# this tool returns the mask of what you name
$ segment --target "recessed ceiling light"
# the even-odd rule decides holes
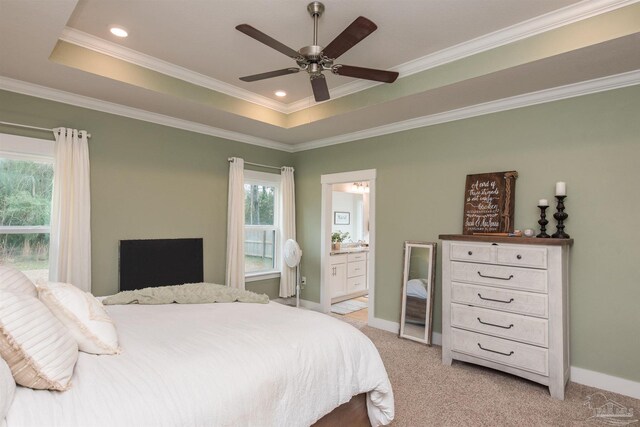
[[[117,26],[114,26],[110,27],[110,32],[114,35],[121,38],[124,38],[128,36],[128,32],[124,28]]]
[[[286,92],[281,90],[279,90],[275,92],[275,95],[279,97],[284,97],[286,96]]]

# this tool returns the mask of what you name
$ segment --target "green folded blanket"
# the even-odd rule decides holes
[[[221,303],[235,302],[256,303],[266,304],[270,301],[266,294],[257,294],[253,292],[228,287],[221,285],[209,283],[195,283],[191,284],[177,285],[158,287],[151,287],[138,290],[128,291],[123,291],[103,299],[102,304],[107,305],[142,304],[148,305],[177,303],[182,304]]]

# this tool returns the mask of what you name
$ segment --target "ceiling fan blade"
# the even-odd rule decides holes
[[[376,24],[364,17],[360,16],[355,20],[339,35],[323,50],[323,55],[331,59],[336,59],[365,38],[370,34],[377,29]]]
[[[248,76],[240,77],[240,80],[247,82],[251,82],[270,78],[296,73],[300,71],[298,68],[285,68],[287,69],[276,70],[272,71]]]
[[[338,75],[357,78],[389,83],[393,83],[397,78],[399,74],[398,72],[394,72],[382,70],[345,65],[337,65],[332,68],[332,72]]]
[[[267,35],[247,24],[241,24],[237,26],[236,25],[236,29],[243,33],[268,46],[294,59],[302,57],[298,52]]]
[[[310,76],[311,80],[310,79],[316,103],[330,99],[330,96],[327,84],[324,75],[320,74],[315,76]]]

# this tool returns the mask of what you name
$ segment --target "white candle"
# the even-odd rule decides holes
[[[538,203],[538,206],[549,206],[548,201],[547,199],[540,199]]]
[[[556,184],[556,188],[555,192],[556,196],[566,196],[566,183],[564,182],[557,182]]]

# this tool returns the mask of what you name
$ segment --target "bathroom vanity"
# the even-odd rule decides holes
[[[346,249],[339,251],[332,251],[330,255],[328,277],[329,278],[331,294],[331,302],[334,303],[368,294],[368,282],[367,278],[368,262],[368,249],[364,248],[359,248],[355,249]]]

